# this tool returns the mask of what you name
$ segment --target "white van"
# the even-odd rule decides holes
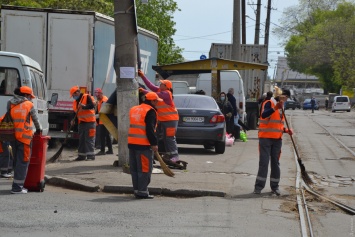
[[[189,86],[188,82],[184,81],[171,81],[172,83],[173,89],[173,93],[176,94],[188,94],[190,90],[189,91]]]
[[[32,101],[38,113],[39,119],[43,129],[42,134],[47,136],[49,128],[48,119],[47,89],[44,76],[40,66],[36,61],[22,54],[0,51],[0,116],[6,113],[7,103],[13,96],[15,88],[23,86],[27,86],[31,88],[36,97]],[[56,103],[57,95],[52,95],[52,104]]]
[[[240,117],[244,119],[241,120],[245,121],[246,117],[245,100],[245,95],[244,90],[243,81],[238,71],[236,70],[229,70],[223,71],[224,70],[220,71],[221,88],[221,92],[225,92],[227,95],[229,87],[234,89],[234,98],[235,96],[237,103],[236,107],[237,106],[241,111]],[[201,90],[205,90],[206,94],[211,96],[211,73],[203,73],[198,76],[196,83],[196,91]]]
[[[341,111],[345,111],[350,112],[351,109],[351,105],[350,100],[348,96],[335,96],[332,105],[332,112]]]

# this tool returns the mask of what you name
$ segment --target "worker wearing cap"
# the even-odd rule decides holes
[[[97,131],[99,133],[100,145],[100,152],[99,152],[95,155],[102,155],[109,154],[113,154],[113,151],[111,139],[110,135],[108,131],[104,125],[99,118],[98,122]],[[99,113],[102,105],[102,104],[108,100],[108,97],[104,95],[101,89],[102,88],[96,88],[94,92],[97,99],[97,117]],[[107,145],[108,149],[108,150],[105,154],[105,145]]]
[[[70,97],[74,98],[73,105],[73,110],[77,115],[79,138],[78,157],[74,160],[78,161],[87,160],[95,160],[95,155],[94,151],[95,145],[96,123],[95,112],[95,107],[94,102],[92,98],[89,94],[84,94],[80,92],[80,88],[77,86],[73,86],[70,90]],[[71,123],[72,127],[75,123],[75,120],[72,120]]]
[[[128,134],[129,161],[135,198],[150,199],[154,196],[149,195],[148,186],[150,182],[153,165],[153,152],[158,151],[156,132],[157,120],[157,113],[155,107],[158,103],[162,101],[155,92],[150,92],[145,95],[145,99],[143,103],[137,106],[132,107],[129,112],[130,124]]]
[[[179,116],[173,100],[173,95],[172,82],[168,80],[160,80],[160,87],[156,86],[149,81],[141,70],[138,70],[138,74],[142,79],[149,89],[156,93],[163,101],[159,102],[156,107],[157,109],[159,125],[158,126],[158,134],[161,134],[164,142],[166,154],[172,162],[177,162],[179,159],[178,150],[175,136],[179,119]],[[146,94],[149,91],[143,90]]]
[[[23,194],[27,193],[27,189],[23,187],[27,174],[27,172],[31,155],[33,132],[33,123],[36,129],[36,134],[40,134],[42,129],[41,125],[39,121],[37,113],[31,100],[36,97],[33,94],[31,87],[23,86],[14,90],[14,97],[9,101],[7,105],[7,109],[10,110],[10,114],[14,124],[15,130],[15,141],[11,142],[14,158],[14,176],[11,193],[16,194]]]
[[[259,129],[258,133],[259,141],[259,167],[254,189],[254,194],[260,194],[262,189],[264,188],[266,184],[269,162],[270,160],[271,164],[270,185],[272,192],[279,196],[280,194],[279,186],[280,178],[280,164],[279,162],[281,154],[282,142],[282,135],[286,132],[292,135],[293,131],[284,127],[284,114],[283,110],[284,102],[290,95],[289,90],[284,90],[281,96],[277,96],[275,99],[277,103],[274,102],[271,97],[267,97],[261,106],[261,114],[259,122]]]

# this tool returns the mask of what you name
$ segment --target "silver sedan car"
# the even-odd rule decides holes
[[[207,149],[214,148],[217,154],[223,154],[225,151],[225,145],[226,129],[225,118],[214,99],[210,96],[191,94],[179,94],[174,96],[174,102],[179,114],[179,120],[176,137],[177,143],[184,144],[195,144],[202,145]]]

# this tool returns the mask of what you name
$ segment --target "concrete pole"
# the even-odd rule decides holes
[[[129,151],[127,146],[129,122],[129,111],[132,106],[138,105],[138,84],[135,78],[137,73],[137,33],[135,10],[134,0],[114,0],[114,7],[115,31],[115,50],[114,67],[116,72],[117,98],[117,107],[118,151],[118,165],[121,167],[129,163]]]
[[[260,36],[259,37],[260,31],[260,22],[261,6],[261,0],[258,0],[257,3],[256,21],[255,30],[255,35],[254,44],[257,45],[259,44],[259,40]]]
[[[246,44],[246,0],[242,0],[242,16],[241,14],[242,18],[242,44]]]
[[[241,16],[240,18],[241,7],[240,0],[234,0],[233,17],[233,35],[232,50],[231,59],[234,60],[239,60],[241,56],[241,39],[240,34]]]
[[[268,0],[267,11],[266,23],[265,28],[265,33],[264,44],[266,48],[266,61],[269,65],[268,61],[268,57],[269,43],[269,37],[270,25],[271,7],[271,0]],[[262,83],[262,89],[261,93],[265,92],[263,91],[265,82],[267,79],[268,74],[268,70],[266,70],[264,79]]]

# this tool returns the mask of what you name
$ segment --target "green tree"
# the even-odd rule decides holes
[[[355,55],[353,37],[355,34],[355,4],[347,2],[341,3],[334,8],[336,0],[332,1],[327,1],[329,5],[325,4],[312,5],[305,17],[293,22],[292,31],[288,39],[285,49],[287,55],[290,68],[297,71],[318,76],[323,85],[324,91],[338,91],[342,86],[355,87],[354,71],[355,61]]]
[[[180,10],[174,0],[149,0],[147,4],[143,4],[139,1],[136,1],[137,11],[137,21],[139,26],[144,28],[155,33],[159,36],[158,53],[158,64],[166,64],[182,62],[184,60],[181,53],[183,49],[179,48],[175,43],[172,37],[176,33],[175,24],[176,24],[173,20],[173,15],[175,11]]]

